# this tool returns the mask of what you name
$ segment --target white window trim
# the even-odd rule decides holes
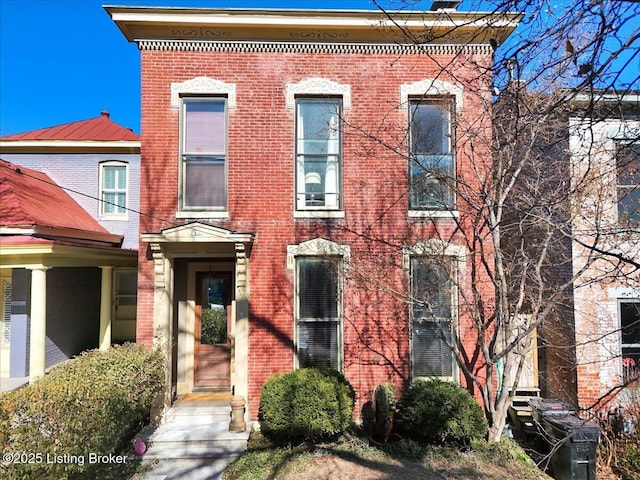
[[[350,246],[338,244],[332,241],[320,237],[297,244],[287,246],[287,269],[291,271],[295,270],[295,256],[311,256],[342,257],[342,264],[346,267],[350,261]]]
[[[227,96],[227,107],[230,109],[236,109],[236,85],[231,83],[226,83],[222,81],[204,76],[201,76],[178,83],[171,83],[171,107],[177,109],[181,106],[180,97],[186,95],[198,95]]]
[[[285,93],[286,105],[287,109],[295,109],[295,100],[297,96],[305,95],[306,96],[341,96],[343,101],[342,106],[343,110],[347,110],[351,109],[351,87],[347,84],[340,84],[328,79],[316,77],[312,77],[303,80],[297,83],[291,83],[287,84]]]
[[[455,245],[449,244],[439,239],[433,238],[415,244],[403,247],[403,268],[406,272],[411,283],[411,259],[417,257],[445,256],[455,258],[454,267],[456,270],[457,281],[453,281],[452,296],[452,328],[459,332],[459,290],[462,283],[461,278],[466,270],[466,250],[464,246]],[[409,343],[411,375],[412,381],[435,378],[445,381],[451,381],[458,384],[460,375],[459,367],[452,353],[452,377],[432,377],[414,376],[413,371],[413,356],[412,343],[410,339]],[[412,315],[410,312],[409,317],[409,328],[412,329]]]
[[[450,219],[459,217],[459,212],[456,210],[408,210],[408,218],[441,218]]]
[[[463,89],[462,87],[443,80],[427,78],[413,83],[405,84],[401,85],[400,90],[400,108],[405,108],[411,98],[427,99],[430,97],[436,97],[451,96],[455,97],[455,107],[456,113],[461,113],[463,106]]]
[[[100,220],[109,220],[124,221],[128,220],[130,190],[129,167],[128,162],[117,160],[110,160],[99,163],[99,198],[98,215]],[[125,167],[125,198],[124,213],[109,213],[105,212],[105,203],[103,199],[104,189],[103,181],[104,177],[104,167]]]
[[[180,219],[193,219],[197,218],[219,219],[223,220],[231,218],[230,217],[228,210],[221,211],[199,210],[181,210],[176,212],[175,218]]]
[[[298,219],[311,218],[334,218],[338,219],[345,218],[345,212],[342,210],[319,210],[294,210],[293,217]]]
[[[293,369],[299,368],[299,361],[297,352],[298,338],[298,279],[296,267],[296,257],[316,257],[329,259],[334,258],[339,263],[338,280],[339,297],[338,302],[339,321],[337,337],[338,350],[338,370],[342,371],[344,367],[344,319],[343,296],[344,289],[346,268],[350,259],[350,245],[341,245],[331,241],[321,238],[316,238],[294,245],[287,245],[287,269],[293,271],[294,275],[294,347]]]

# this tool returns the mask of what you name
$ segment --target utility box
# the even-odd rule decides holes
[[[552,400],[535,399],[532,405],[533,416],[540,428],[540,433],[549,445],[551,456],[552,476],[557,480],[596,480],[596,460],[600,429],[597,423],[579,418],[570,407],[560,402]]]

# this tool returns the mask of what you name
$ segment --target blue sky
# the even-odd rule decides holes
[[[139,133],[140,89],[139,54],[136,45],[127,41],[102,7],[102,5],[179,6],[226,8],[271,8],[376,9],[372,0],[0,0],[0,136],[96,117],[105,109],[110,112],[112,120]],[[420,9],[429,9],[433,0],[379,0],[380,4],[389,10],[398,9],[409,3]],[[627,65],[626,71],[636,82],[640,81],[640,54]],[[478,9],[478,5],[488,5],[493,0],[465,0],[460,7],[461,11]],[[514,41],[527,32],[522,24],[509,40]],[[551,0],[552,9],[567,4],[565,0]],[[549,22],[553,17],[550,9],[542,13]],[[629,31],[637,27],[630,21],[623,28]],[[640,9],[640,4],[632,2],[632,8]],[[636,41],[632,50],[639,49]],[[624,55],[618,59],[624,64]]]
[[[139,53],[135,44],[128,42],[104,10],[101,5],[135,5],[251,8],[335,8],[372,9],[376,7],[368,0],[112,0],[0,0],[0,136],[8,135],[99,116],[104,108],[110,112],[112,120],[139,133],[140,88]]]

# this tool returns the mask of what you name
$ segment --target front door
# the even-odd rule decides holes
[[[230,389],[230,356],[231,352],[229,336],[229,328],[231,297],[233,285],[231,272],[198,272],[196,276],[195,349],[195,386],[202,388]]]

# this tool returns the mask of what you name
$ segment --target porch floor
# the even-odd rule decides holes
[[[29,383],[29,377],[16,377],[8,378],[2,377],[4,378],[0,378],[0,392],[5,392],[15,390],[24,386]]]

